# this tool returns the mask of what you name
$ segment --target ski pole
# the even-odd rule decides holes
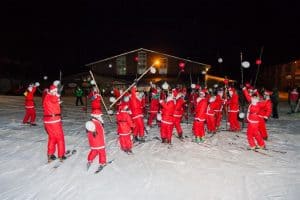
[[[95,85],[97,89],[99,92],[100,98],[104,106],[109,118],[110,122],[112,122],[112,120],[107,108],[105,103],[101,94],[101,91],[100,91],[98,86],[96,82],[93,74],[91,70],[89,72],[91,76],[95,83]]]
[[[142,74],[136,79],[135,80],[120,96],[109,106],[110,108],[118,102],[131,88],[136,85],[139,80],[152,69],[153,69],[154,65],[159,63],[156,62],[154,63]]]

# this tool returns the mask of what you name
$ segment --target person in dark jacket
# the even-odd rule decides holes
[[[273,88],[273,90],[271,96],[270,96],[272,104],[272,118],[279,118],[278,111],[279,95],[278,89],[277,88]]]
[[[76,106],[78,106],[80,100],[81,107],[83,104],[82,97],[84,93],[82,89],[81,90],[80,86],[77,86],[74,93],[75,93],[76,99]]]

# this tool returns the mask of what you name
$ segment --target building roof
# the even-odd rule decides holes
[[[160,54],[164,56],[169,57],[180,60],[187,62],[188,62],[196,64],[208,66],[209,69],[210,67],[210,65],[208,64],[202,63],[188,59],[183,58],[167,54],[162,53],[155,51],[143,48],[138,48],[140,49],[137,49],[120,54],[110,57],[100,60],[86,64],[85,66],[89,67],[89,66],[100,63],[106,61],[122,56],[133,53],[140,51],[145,51],[153,53]]]

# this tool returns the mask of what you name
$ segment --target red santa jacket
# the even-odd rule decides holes
[[[43,116],[44,123],[56,123],[61,121],[61,115],[60,100],[59,95],[52,95],[51,93],[47,92],[45,96],[43,101],[44,117]]]
[[[258,114],[260,117],[265,118],[266,118],[266,119],[270,117],[272,113],[272,103],[270,99],[266,99],[268,100],[264,100],[260,102],[259,101],[260,108],[261,108]]]
[[[180,98],[176,100],[176,101],[174,113],[174,117],[182,117],[182,116],[184,113],[184,106],[185,102],[183,98],[183,97]]]
[[[216,99],[210,102],[209,103],[207,107],[207,112],[205,113],[209,116],[214,116],[215,114],[215,110],[218,110],[218,103],[220,103],[216,101]]]
[[[89,143],[91,149],[104,149],[105,147],[105,140],[104,129],[100,121],[99,121],[95,119],[90,120],[95,124],[95,128],[96,128],[95,132],[88,131],[87,134],[88,139]]]
[[[198,102],[195,109],[195,118],[193,118],[197,121],[205,121],[206,119],[206,112],[208,104],[208,103],[206,98],[202,98],[198,97],[197,100]]]
[[[36,91],[37,87],[35,86],[33,86],[32,89],[32,91],[27,90],[25,93],[25,108],[34,108],[34,95]]]
[[[162,99],[160,103],[161,104],[162,110],[162,118],[161,122],[164,123],[169,124],[173,124],[173,116],[175,108],[175,104],[173,100],[171,100],[166,102],[165,103]]]
[[[129,102],[129,106],[132,113],[132,118],[134,119],[139,117],[143,117],[143,111],[142,102],[141,100],[137,98],[136,93],[136,89],[134,86],[131,90],[131,97]]]
[[[222,111],[224,102],[220,95],[216,95],[216,99],[214,103],[215,104],[217,105],[213,106],[214,107],[214,111],[217,112],[221,112]]]
[[[239,99],[237,94],[235,93],[233,93],[232,97],[228,100],[227,105],[228,103],[228,112],[239,112]]]
[[[125,111],[121,110],[116,114],[117,128],[117,132],[120,136],[125,135],[129,135],[131,133],[131,129],[134,128],[134,124],[128,112],[129,111]]]
[[[299,93],[298,92],[293,90],[293,91],[290,92],[290,101],[297,101],[299,97]]]
[[[88,96],[89,100],[90,98],[92,102],[91,103],[92,114],[102,114],[101,102],[101,98],[99,93],[96,91],[91,91]]]
[[[250,104],[248,107],[247,116],[247,121],[251,123],[257,123],[259,122],[259,118],[258,114],[261,108],[259,104],[253,105],[254,104]]]

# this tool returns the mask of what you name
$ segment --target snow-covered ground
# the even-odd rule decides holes
[[[190,137],[183,142],[174,137],[172,148],[154,139],[133,148],[135,155],[128,155],[120,151],[116,133],[116,125],[105,118],[107,153],[108,160],[115,160],[98,174],[92,173],[96,170],[98,158],[90,170],[86,172],[86,160],[89,149],[84,127],[84,123],[90,117],[81,108],[74,105],[74,98],[63,97],[63,119],[66,143],[67,149],[76,149],[77,153],[72,156],[56,169],[52,168],[55,163],[47,164],[46,152],[47,136],[43,128],[41,101],[40,97],[36,97],[38,126],[32,127],[21,125],[24,113],[23,103],[24,97],[0,96],[0,199],[71,199],[113,199],[128,200],[137,199],[141,200],[164,199],[180,200],[219,199],[237,200],[254,199],[300,199],[300,114],[287,115],[288,108],[286,103],[280,103],[280,120],[271,119],[268,121],[269,141],[267,141],[268,155],[264,155],[246,150],[247,145],[245,129],[240,133],[222,131],[212,138],[207,138],[205,144],[201,145],[192,142],[191,124],[183,123],[184,133]],[[152,128],[147,137],[151,139],[159,134],[158,128]]]

